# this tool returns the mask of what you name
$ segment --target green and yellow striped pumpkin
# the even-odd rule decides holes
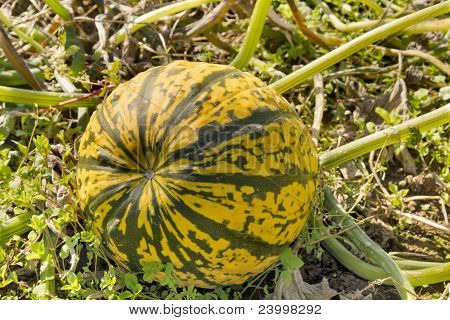
[[[228,66],[180,61],[151,69],[118,86],[93,115],[80,143],[77,179],[81,204],[92,220],[93,230],[102,237],[105,246],[118,264],[131,271],[140,271],[143,264],[153,262],[172,263],[175,274],[183,284],[207,288],[242,283],[267,268],[277,260],[280,254],[299,234],[306,221],[317,184],[318,160],[316,151],[307,130],[290,104],[256,77]]]

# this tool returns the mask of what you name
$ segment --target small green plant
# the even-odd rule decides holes
[[[391,193],[389,197],[389,201],[391,202],[393,206],[402,208],[403,209],[405,205],[404,204],[404,199],[407,195],[409,191],[408,189],[399,189],[397,185],[390,183],[389,183],[388,187]]]
[[[297,269],[302,267],[304,263],[303,262],[298,255],[294,254],[292,250],[288,248],[281,253],[280,257],[280,261],[282,265],[283,268],[281,272],[280,277],[285,280],[288,285],[292,280],[292,273]]]
[[[396,125],[402,122],[403,118],[403,117],[399,115],[397,109],[395,109],[389,112],[384,109],[380,107],[376,107],[375,112],[384,120],[386,124],[392,126],[392,125]]]

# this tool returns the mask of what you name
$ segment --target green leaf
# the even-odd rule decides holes
[[[139,284],[138,281],[137,277],[134,274],[130,273],[126,273],[124,277],[125,286],[135,294],[138,294],[142,289],[142,285]]]
[[[450,99],[450,86],[448,86],[440,88],[439,93],[440,94],[438,94],[440,98],[445,101]]]
[[[2,162],[0,162],[0,176],[7,177],[9,177],[11,175],[12,171],[10,167]]]
[[[282,270],[280,274],[280,278],[284,280],[286,284],[290,284],[292,281],[292,271],[290,270]]]
[[[65,259],[69,256],[69,252],[70,248],[67,244],[64,244],[61,248],[60,253],[59,251],[59,255],[61,259]]]
[[[59,256],[63,259],[67,258],[71,249],[75,247],[78,243],[80,235],[78,234],[77,234],[72,237],[68,238],[67,238],[65,243],[61,248],[61,252],[60,250]]]
[[[28,260],[32,260],[41,259],[45,254],[45,246],[43,241],[38,241],[40,242],[35,242],[30,245],[30,252],[27,256],[26,259]]]
[[[80,49],[81,48],[76,45],[71,45],[66,48],[66,52],[65,52],[67,56],[71,56],[77,53],[77,51],[78,53]]]
[[[42,299],[47,298],[52,295],[51,294],[48,290],[46,283],[42,283],[33,288],[32,292],[36,297],[38,299]]]
[[[164,264],[164,276],[160,282],[161,285],[167,285],[172,288],[174,288],[179,279],[175,277],[175,276],[173,273],[173,265],[170,263],[166,263],[168,264]]]
[[[109,272],[105,272],[100,284],[100,288],[103,290],[106,289],[113,290],[117,280],[116,276],[112,274]]]
[[[83,71],[85,62],[86,61],[85,52],[83,46],[83,44],[77,35],[77,30],[74,26],[70,25],[66,25],[64,29],[66,34],[66,40],[64,45],[66,50],[66,54],[73,56],[71,67],[72,72],[77,75]]]
[[[134,295],[129,291],[125,291],[119,294],[119,299],[121,300],[125,300],[130,298]]]
[[[12,279],[7,279],[5,280],[0,282],[0,288],[4,288],[5,287],[14,281],[10,280]]]
[[[120,59],[116,59],[109,65],[107,70],[102,70],[102,73],[106,75],[104,79],[110,82],[118,85],[121,81],[120,76],[121,60]]]
[[[41,194],[36,194],[38,195],[33,196],[34,200],[37,201],[45,201],[47,200],[45,196]]]
[[[374,133],[376,129],[376,124],[372,122],[370,122],[370,121],[366,123],[366,128],[369,133]]]
[[[40,274],[40,280],[45,281],[53,280],[55,279],[54,268],[50,260],[51,259],[51,255],[48,255],[48,259],[42,262],[41,261]]]
[[[47,156],[50,150],[50,145],[49,140],[44,136],[40,135],[35,138],[35,142],[36,148],[41,155],[45,157]]]
[[[390,116],[389,112],[382,108],[376,106],[375,111],[388,125],[390,122]]]
[[[390,183],[389,183],[388,187],[391,192],[391,193],[396,194],[398,193],[398,189],[397,185]]]
[[[16,283],[18,282],[18,278],[16,273],[14,271],[9,273],[7,277],[6,278],[7,267],[6,263],[0,270],[0,274],[3,281],[0,281],[0,288],[4,288],[5,287],[11,283]]]
[[[27,146],[24,145],[16,141],[11,141],[16,144],[20,152],[24,155],[26,155],[28,151],[28,150]],[[16,134],[17,136],[17,132],[16,130]]]
[[[294,254],[290,248],[287,248],[282,252],[280,256],[280,260],[284,267],[288,270],[293,270],[302,267],[304,263],[301,258]]]
[[[0,269],[0,277],[1,279],[5,279],[6,277],[7,272],[8,268],[7,270],[8,266],[5,264],[1,266]]]
[[[10,116],[9,114],[2,114],[4,115],[0,115],[0,141],[2,141],[6,140],[11,132],[13,131],[15,122],[15,118]]]
[[[153,262],[149,263],[143,263],[142,267],[143,273],[144,271],[143,280],[150,283],[154,281],[154,277],[159,273],[163,271],[164,267],[163,263],[157,262]]]
[[[421,88],[414,92],[414,97],[418,99],[419,100],[424,100],[428,97],[429,93],[429,90],[424,88]]]
[[[81,287],[79,283],[79,280],[76,274],[70,271],[67,273],[66,280],[68,284],[61,287],[62,291],[63,290],[77,291],[81,289]]]
[[[36,231],[39,232],[43,231],[46,225],[45,222],[45,218],[43,214],[39,215],[32,215],[32,217],[30,219],[29,226]]]

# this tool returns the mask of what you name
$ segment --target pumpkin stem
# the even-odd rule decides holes
[[[334,197],[330,189],[326,188],[324,206],[336,219],[338,219],[342,228],[346,230],[345,233],[356,246],[361,253],[369,260],[377,263],[381,268],[392,280],[402,299],[415,299],[414,289],[410,282],[395,262],[382,248],[366,235],[363,231],[340,205]]]
[[[320,161],[321,165],[324,169],[336,167],[348,161],[377,149],[382,148],[397,143],[402,140],[416,134],[432,129],[450,122],[450,103],[442,107],[433,111],[402,123],[362,138],[332,150],[324,153],[320,157]]]
[[[67,22],[71,20],[72,20],[72,15],[70,11],[62,4],[57,0],[44,0],[45,3],[59,16],[65,21]]]
[[[321,242],[325,249],[337,259],[344,266],[353,273],[362,278],[371,281],[375,281],[383,279],[388,279],[382,283],[384,284],[393,286],[395,282],[380,268],[363,261],[348,250],[334,237],[327,237]],[[403,270],[403,272],[409,282],[415,287],[450,281],[450,262],[445,263],[440,263],[432,267],[427,267],[414,270]]]
[[[0,101],[5,102],[18,104],[35,105],[43,107],[52,107],[59,106],[60,104],[66,108],[73,107],[94,107],[100,102],[99,98],[95,97],[91,94],[68,93],[54,92],[47,92],[30,90],[0,86]]]
[[[414,25],[425,20],[441,15],[445,14],[450,12],[450,1],[446,1],[439,4],[434,5],[406,16],[390,22],[374,29],[358,37],[301,68],[282,79],[277,81],[270,85],[271,88],[280,93],[284,93],[294,87],[306,80],[315,74],[325,70],[351,55],[375,42],[383,39],[397,32],[401,32]]]
[[[109,42],[113,45],[118,45],[124,41],[127,34],[131,34],[139,30],[144,27],[148,24],[158,20],[166,16],[172,15],[190,9],[206,4],[213,2],[217,2],[220,0],[186,0],[180,2],[171,4],[147,13],[134,19],[133,18],[133,23],[128,24],[109,39]]]
[[[31,229],[28,225],[30,222],[31,214],[25,213],[20,215],[19,215],[4,221],[4,222],[0,223],[0,245],[2,245],[14,236],[23,234]]]
[[[259,40],[261,36],[265,21],[271,6],[271,0],[257,0],[250,21],[249,26],[247,30],[243,44],[240,49],[238,54],[230,64],[232,66],[239,69],[243,69],[247,65],[254,54]]]

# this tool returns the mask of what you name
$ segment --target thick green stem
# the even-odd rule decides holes
[[[392,19],[372,20],[365,20],[357,22],[344,23],[334,14],[326,3],[322,1],[314,1],[316,5],[321,6],[334,28],[342,32],[352,32],[369,29],[388,22],[393,21]],[[449,27],[450,23],[450,19],[441,19],[443,20],[438,20],[423,22],[413,26],[404,31],[407,34],[415,34],[436,31],[441,31],[445,32]],[[380,14],[384,12],[383,8]]]
[[[44,52],[44,49],[38,42],[21,30],[19,26],[12,26],[11,22],[6,16],[0,8],[0,20],[7,28],[11,28],[14,33],[24,41],[28,43],[33,46],[36,50],[40,52]]]
[[[402,270],[413,270],[424,269],[432,267],[436,267],[442,265],[443,263],[438,262],[422,261],[410,260],[402,259],[395,257],[391,257]]]
[[[41,66],[43,62],[43,58],[42,57],[38,57],[36,58],[28,59],[27,62],[30,67],[39,67]],[[13,66],[5,59],[0,59],[0,67],[6,71],[6,70],[13,69]]]
[[[46,249],[49,253],[41,258],[40,275],[40,279],[43,283],[46,291],[50,299],[56,296],[56,290],[55,267],[56,255],[55,250],[56,246],[57,238],[52,231],[47,228],[45,231],[43,236]]]
[[[32,73],[23,59],[18,53],[14,47],[7,33],[3,28],[0,21],[0,46],[8,60],[11,64],[22,76],[33,89],[41,91],[46,89],[45,84]]]
[[[418,287],[416,286],[421,286],[438,283],[450,281],[450,262],[448,263],[444,263],[437,266],[427,268],[418,270],[405,270],[404,273],[413,286]]]
[[[17,216],[0,223],[0,245],[5,243],[15,235],[20,235],[30,230],[28,224],[30,220],[31,214],[22,214]]]
[[[382,269],[365,262],[354,255],[341,244],[336,238],[332,237],[328,237],[321,241],[321,243],[329,253],[341,263],[345,267],[350,271],[360,277],[364,279],[372,281],[377,280],[384,279],[389,277]]]
[[[380,266],[383,271],[391,277],[402,299],[414,299],[414,288],[391,257],[379,246],[362,231],[362,230],[337,202],[330,190],[326,187],[324,205],[331,214],[340,220],[342,227],[347,235],[361,252],[371,261],[375,262]]]
[[[301,68],[282,79],[270,85],[271,88],[280,93],[283,93],[299,84],[314,75],[326,69],[360,50],[377,41],[384,39],[393,34],[404,30],[413,25],[428,19],[450,12],[450,0],[445,2],[429,7],[376,28],[360,36]]]
[[[424,22],[420,24],[415,25],[405,30],[405,34],[411,35],[415,34],[419,34],[429,32],[441,32],[446,33],[450,28],[450,18],[445,18],[447,19],[437,19],[430,21]]]
[[[54,107],[61,103],[71,100],[71,102],[64,105],[65,108],[86,107],[92,107],[97,105],[100,101],[97,97],[88,97],[87,99],[85,94],[70,94],[54,92],[43,92],[0,86],[0,101],[4,102],[29,105],[34,106],[36,105],[42,107]]]
[[[372,265],[361,260],[344,247],[336,238],[328,237],[321,242],[328,252],[334,256],[340,263],[353,273],[366,280],[373,281],[390,278],[381,268]],[[450,263],[443,263],[436,266],[417,270],[411,270],[403,271],[404,274],[413,287],[421,286],[450,281]],[[389,285],[394,285],[394,282],[390,279],[389,279],[383,283]]]
[[[19,72],[15,70],[8,70],[4,71],[0,71],[0,85],[3,86],[18,86],[27,85],[27,81],[23,78]],[[31,71],[31,73],[35,75],[38,79],[44,79],[44,76],[41,70],[37,68],[33,68],[29,70]]]
[[[360,0],[358,1],[364,4],[380,15],[384,13],[384,9],[376,3],[371,0]]]
[[[249,62],[254,54],[259,40],[261,36],[265,21],[269,11],[271,4],[271,0],[257,0],[250,21],[249,26],[246,33],[244,41],[237,55],[234,59],[230,64],[230,65],[242,70]]]
[[[450,122],[450,104],[445,105],[445,106],[421,116],[404,122],[400,124],[362,138],[330,151],[326,152],[320,156],[320,161],[323,168],[329,168],[336,167],[350,160],[377,149],[394,144],[414,134],[418,131],[423,132]]]
[[[172,4],[152,11],[134,19],[133,23],[128,24],[109,39],[110,43],[114,45],[118,45],[124,41],[127,33],[131,34],[141,29],[147,24],[151,23],[166,16],[172,15],[186,10],[201,6],[201,5],[219,1],[220,0],[186,0],[181,2]]]
[[[385,6],[387,9],[388,7],[392,9],[398,13],[402,13],[406,11],[406,8],[404,8],[400,6],[395,4],[394,1],[390,0],[381,0],[381,1]]]
[[[45,3],[58,15],[65,21],[69,21],[72,19],[72,15],[70,11],[65,7],[57,0],[44,0]]]
[[[50,298],[56,296],[55,267],[54,268],[55,254],[55,246],[56,238],[48,229],[44,234],[44,239],[46,246],[46,252],[50,247],[51,251],[41,257],[40,275],[40,279],[45,287],[46,295],[39,298]],[[4,245],[6,242],[14,236],[19,236],[30,230],[29,224],[32,214],[26,213],[7,220],[0,224],[0,246]]]

